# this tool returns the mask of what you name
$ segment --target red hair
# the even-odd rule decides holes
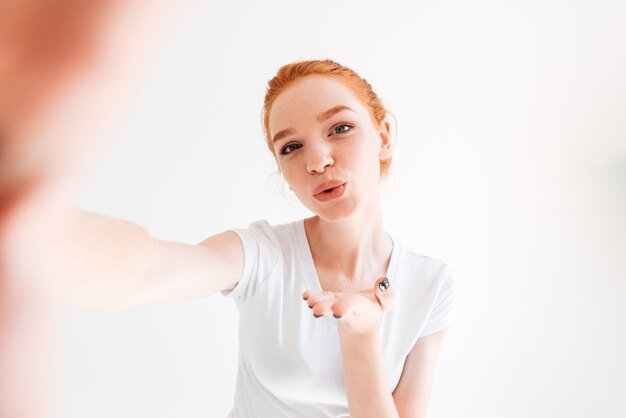
[[[263,122],[267,145],[270,150],[274,155],[273,146],[269,130],[269,119],[273,103],[280,94],[294,83],[304,77],[312,75],[321,75],[335,78],[341,81],[354,92],[368,110],[375,124],[380,124],[388,113],[377,94],[373,91],[371,85],[354,71],[336,62],[328,60],[321,60],[299,61],[282,66],[274,77],[269,81],[264,101],[263,112]],[[391,158],[384,160],[380,160],[381,177],[387,173],[391,164]]]

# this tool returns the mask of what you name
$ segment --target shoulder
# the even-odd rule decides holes
[[[266,219],[260,219],[250,223],[247,227],[229,229],[238,235],[243,245],[244,261],[244,267],[242,277],[239,283],[231,293],[223,293],[239,301],[248,299],[255,294],[262,285],[271,277],[276,277],[280,275],[285,257],[285,251],[290,247],[285,244],[285,237],[290,228],[288,224],[271,225]]]
[[[245,247],[250,251],[254,250],[274,253],[276,255],[283,253],[285,248],[289,248],[290,241],[294,240],[295,235],[297,235],[298,221],[276,224],[271,224],[265,219],[260,219],[250,223],[247,227],[230,229],[239,235]]]
[[[264,236],[273,241],[278,241],[282,236],[287,235],[294,234],[297,232],[298,222],[302,221],[294,221],[283,223],[272,224],[265,219],[260,219],[250,223],[248,227],[242,228],[234,228],[233,231],[240,231],[247,232]]]
[[[432,257],[403,246],[400,252],[399,268],[398,269],[400,294],[403,299],[405,311],[413,321],[420,317],[418,334],[420,338],[432,334],[449,326],[453,320],[459,292],[455,277],[449,264],[440,259]]]
[[[397,277],[398,287],[406,298],[423,306],[444,303],[453,305],[459,292],[457,282],[452,268],[449,263],[437,258],[427,255],[399,243]]]
[[[453,276],[451,268],[449,264],[443,260],[424,254],[398,242],[399,250],[399,258],[398,263],[402,274],[407,275],[415,279],[419,279],[422,281],[428,281],[434,284],[441,284],[446,281],[453,280]]]

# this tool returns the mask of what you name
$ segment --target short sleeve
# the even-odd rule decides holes
[[[221,290],[222,295],[229,297],[238,302],[249,298],[270,274],[276,266],[281,256],[280,245],[270,225],[264,220],[259,220],[250,224],[248,228],[238,229],[232,229],[239,237],[243,245],[244,255],[244,269],[241,280],[237,284],[232,290]]]
[[[455,310],[459,291],[457,283],[449,267],[446,264],[441,275],[441,279],[439,284],[436,298],[431,311],[426,325],[421,335],[423,337],[432,334],[449,326],[452,322],[455,314]]]

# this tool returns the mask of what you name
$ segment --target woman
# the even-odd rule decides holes
[[[226,231],[193,245],[155,240],[143,228],[128,222],[78,210],[66,211],[64,224],[57,224],[64,241],[46,247],[47,262],[38,274],[51,278],[64,301],[85,306],[116,309],[152,302],[201,297],[220,291],[235,301],[240,312],[240,357],[233,417],[336,417],[340,416],[425,417],[429,400],[436,358],[452,316],[456,288],[446,264],[405,248],[383,230],[378,183],[390,167],[393,141],[386,111],[368,83],[349,69],[329,60],[293,63],[283,67],[269,84],[264,107],[264,122],[268,146],[291,190],[316,216],[274,227],[263,220],[252,223],[249,228]]]
[[[229,285],[222,293],[236,300],[240,313],[240,359],[233,416],[335,417],[340,416],[425,417],[430,395],[435,361],[451,318],[456,292],[449,270],[442,262],[420,255],[401,245],[384,231],[378,184],[389,169],[393,142],[386,110],[368,83],[351,70],[331,60],[299,62],[283,66],[269,83],[264,106],[264,125],[267,143],[288,185],[298,198],[316,216],[273,227],[265,221],[254,222],[248,229],[236,230],[244,247],[244,270],[233,290]],[[222,235],[226,247],[239,247],[231,235]],[[297,298],[300,293],[311,311]]]

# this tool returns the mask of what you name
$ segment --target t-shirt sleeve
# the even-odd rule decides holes
[[[276,266],[281,256],[280,245],[270,225],[264,220],[260,220],[250,224],[248,228],[236,229],[232,229],[239,237],[243,245],[244,255],[244,268],[242,276],[240,280],[232,290],[221,290],[222,295],[229,297],[239,302],[249,298],[270,274]]]
[[[441,277],[439,284],[436,298],[427,323],[421,335],[423,337],[432,334],[449,326],[452,322],[455,314],[457,301],[459,293],[458,285],[449,267],[446,264],[442,271]]]

